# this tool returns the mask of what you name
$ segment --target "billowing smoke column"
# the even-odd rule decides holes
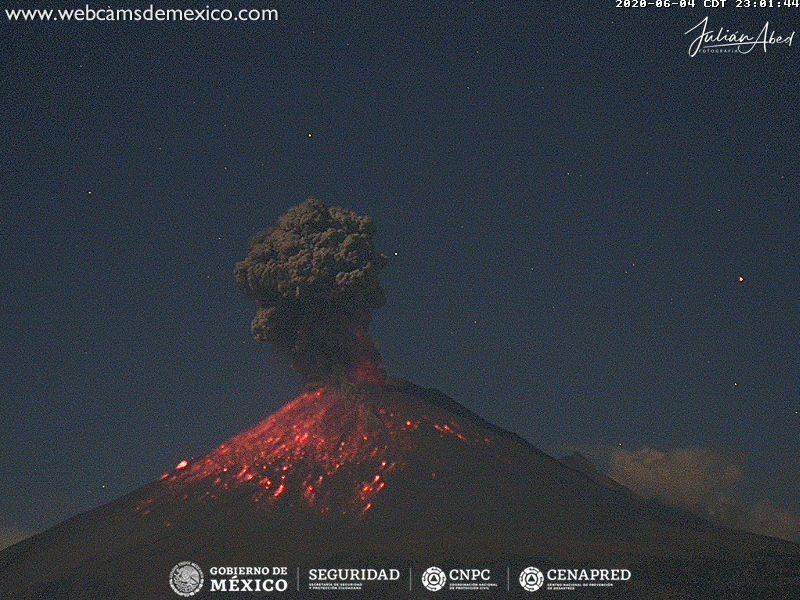
[[[378,280],[379,273],[386,267],[387,258],[375,250],[373,237],[374,227],[371,217],[336,207],[327,207],[320,201],[311,199],[287,212],[276,226],[253,238],[247,258],[235,265],[236,287],[257,301],[258,309],[251,329],[256,340],[271,343],[279,350],[290,355],[294,368],[310,382],[351,379],[372,380],[382,375],[379,355],[370,336],[371,312],[385,304],[385,297]]]

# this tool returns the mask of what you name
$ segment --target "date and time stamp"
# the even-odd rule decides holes
[[[617,9],[631,11],[645,8],[663,11],[681,11],[688,15],[694,14],[682,33],[688,48],[688,55],[693,58],[699,55],[752,55],[792,51],[795,39],[795,31],[784,23],[798,24],[797,18],[800,14],[800,0],[612,0]]]
[[[800,10],[800,0],[613,0],[616,8],[625,9],[643,8],[666,9],[694,9],[698,8],[711,10],[716,9],[785,9],[789,10],[794,9]]]

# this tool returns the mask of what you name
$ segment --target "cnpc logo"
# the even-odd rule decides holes
[[[444,588],[447,582],[447,578],[443,570],[437,567],[433,566],[424,571],[421,580],[424,587],[430,591],[438,591]]]
[[[425,570],[422,576],[422,583],[424,587],[430,591],[438,591],[444,588],[448,580],[452,582],[491,582],[492,579],[491,570],[487,568],[483,569],[469,568],[454,568],[449,570],[447,574],[441,569],[434,566]]]

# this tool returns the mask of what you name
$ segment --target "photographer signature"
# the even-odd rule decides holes
[[[699,35],[693,39],[688,49],[689,56],[694,57],[700,52],[716,48],[748,55],[756,46],[762,46],[765,54],[769,45],[783,44],[788,46],[792,45],[795,32],[793,31],[788,35],[777,35],[774,29],[770,29],[770,25],[767,21],[756,37],[737,31],[732,32],[722,27],[714,31],[709,31],[708,26],[709,19],[707,15],[703,20],[683,34],[687,35],[699,30]]]

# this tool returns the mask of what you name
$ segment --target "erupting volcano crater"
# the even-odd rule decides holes
[[[735,597],[742,588],[752,597],[783,596],[796,583],[800,548],[795,544],[718,527],[695,516],[639,499],[617,483],[584,470],[579,463],[560,463],[512,433],[494,427],[440,392],[386,378],[370,330],[372,312],[385,304],[378,277],[388,261],[375,247],[371,218],[311,200],[288,211],[275,226],[253,238],[245,259],[235,264],[235,285],[257,304],[251,327],[254,337],[287,355],[306,382],[323,381],[250,430],[233,438],[202,458],[183,457],[172,472],[121,499],[71,519],[0,553],[0,595],[10,598],[81,599],[164,598],[166,574],[181,561],[197,560],[206,565],[302,566],[424,568],[434,565],[549,567],[628,568],[634,575],[625,592],[630,597]]]
[[[699,518],[637,498],[613,481],[607,485],[546,455],[517,436],[489,424],[441,393],[390,379],[380,384],[338,385],[308,391],[256,427],[228,441],[203,458],[182,460],[173,472],[131,494],[20,543],[0,554],[0,588],[15,598],[163,598],[165,574],[179,561],[196,559],[210,565],[280,565],[425,567],[432,564],[572,566],[629,568],[635,576],[625,590],[632,597],[659,597],[677,589],[691,597],[735,597],[743,585],[756,597],[781,597],[796,582],[799,548],[791,543],[718,527]],[[36,571],[40,577],[34,582],[24,575]]]

